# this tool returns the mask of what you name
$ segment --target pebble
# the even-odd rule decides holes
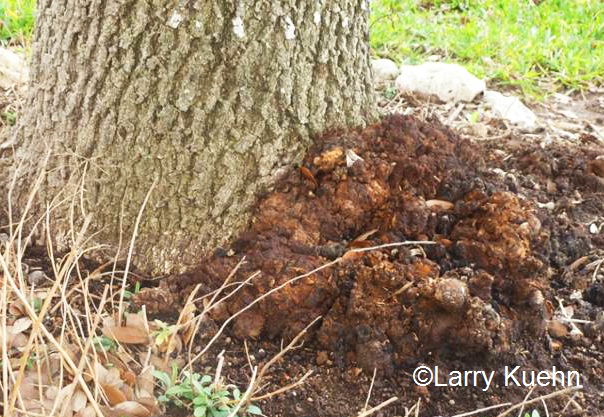
[[[33,270],[28,273],[27,279],[29,284],[37,286],[41,284],[45,281],[49,279],[49,277],[41,270]]]
[[[569,331],[566,325],[561,322],[557,320],[552,320],[549,324],[548,330],[550,335],[551,336],[555,338],[560,338],[568,336]]]

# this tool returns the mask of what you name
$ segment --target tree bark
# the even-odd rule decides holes
[[[301,158],[313,135],[329,127],[359,125],[374,113],[368,46],[367,0],[313,1],[281,1],[243,0],[236,2],[209,0],[188,1],[152,0],[41,0],[34,38],[30,94],[22,120],[16,157],[22,163],[21,178],[25,184],[34,182],[37,165],[48,151],[51,155],[42,187],[42,200],[49,200],[62,191],[64,198],[73,195],[78,215],[92,214],[92,231],[97,232],[94,242],[127,245],[144,198],[155,182],[140,224],[135,249],[135,262],[140,269],[153,273],[179,272],[195,264],[204,251],[226,242],[247,225],[256,194],[266,190],[285,169]],[[53,212],[53,235],[58,244],[68,244],[72,208],[66,203]]]

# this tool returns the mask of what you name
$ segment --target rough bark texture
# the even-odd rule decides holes
[[[120,227],[126,240],[132,233],[138,211],[152,183],[156,182],[139,229],[136,250],[136,264],[150,272],[173,272],[195,264],[202,252],[224,242],[246,226],[256,195],[268,187],[286,167],[300,158],[315,133],[332,126],[359,125],[372,111],[366,0],[314,1],[278,1],[244,0],[238,2],[143,0],[105,1],[41,0],[31,73],[31,95],[22,122],[21,145],[17,154],[21,160],[38,161],[50,148],[52,155],[42,194],[49,199],[67,185],[66,192],[74,192],[83,184],[83,208],[76,212],[93,213],[93,230],[101,230],[95,241],[117,243]],[[53,234],[68,236],[68,205],[55,212]],[[31,163],[23,178],[31,182],[36,164]]]

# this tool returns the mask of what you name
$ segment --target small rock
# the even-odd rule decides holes
[[[552,350],[557,351],[558,351],[562,350],[563,346],[563,344],[559,341],[555,341],[555,340],[551,342],[551,346]]]
[[[596,282],[589,287],[584,291],[583,298],[590,303],[596,306],[600,307],[604,307],[604,285],[600,283]]]
[[[0,88],[6,89],[23,87],[26,83],[28,78],[28,71],[22,59],[16,54],[9,50],[4,48],[0,48]]]
[[[348,168],[352,167],[356,161],[363,161],[363,159],[352,150],[348,148],[345,152],[346,156],[346,164]]]
[[[437,284],[434,295],[435,300],[444,308],[449,311],[457,311],[463,307],[468,297],[468,290],[465,284],[460,280],[453,278],[449,278],[441,281]]]
[[[44,281],[49,280],[49,278],[43,271],[39,270],[34,270],[30,272],[29,271],[27,279],[29,284],[32,285],[38,286],[44,282]]]
[[[374,79],[376,84],[385,84],[389,81],[395,79],[399,73],[398,66],[392,60],[388,59],[374,59],[371,63]]]
[[[562,338],[568,336],[569,332],[567,326],[563,323],[557,320],[552,320],[549,324],[548,329],[550,336],[556,338]]]
[[[325,351],[319,351],[317,354],[316,361],[317,365],[322,365],[328,361],[328,353]]]
[[[472,134],[478,137],[483,138],[487,137],[488,133],[488,127],[486,124],[482,123],[475,123],[471,125]]]
[[[464,68],[456,64],[451,64],[436,62],[430,62],[419,65],[405,65],[401,67],[401,72],[396,81],[396,85],[400,92],[415,93],[427,96],[437,96],[442,102],[456,102],[460,101],[471,102],[474,98],[485,90],[486,86],[485,82],[479,79],[470,73]]]
[[[488,90],[484,92],[483,100],[488,105],[489,105],[496,116],[506,120],[524,129],[535,129],[537,122],[537,116],[529,109],[516,97],[510,96],[506,96],[498,92]]]

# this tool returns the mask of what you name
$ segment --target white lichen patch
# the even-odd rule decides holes
[[[166,24],[170,27],[174,29],[178,28],[178,27],[183,20],[184,18],[181,14],[176,11],[174,11],[170,18],[168,20]]]
[[[342,26],[343,28],[347,28],[349,25],[349,18],[346,16],[345,15],[342,19]]]
[[[245,36],[245,31],[243,22],[241,18],[241,17],[238,16],[233,19],[232,18],[233,30],[234,34],[239,38],[244,38]]]
[[[320,10],[319,12],[318,10],[314,12],[314,19],[313,19],[315,24],[318,25],[321,23],[321,17]]]
[[[295,31],[296,29],[294,24],[290,16],[286,16],[284,20],[284,33],[285,37],[287,40],[291,40],[295,39]]]

